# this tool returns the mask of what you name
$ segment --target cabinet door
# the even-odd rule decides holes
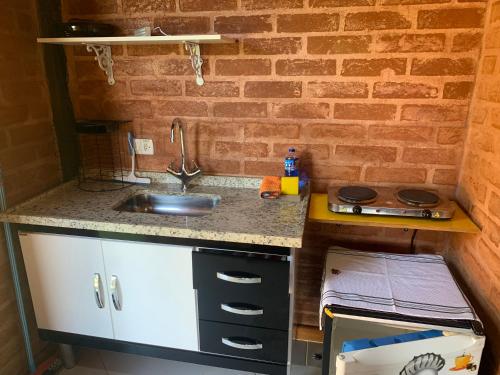
[[[113,338],[111,319],[106,293],[107,288],[100,240],[91,238],[72,236],[32,233],[20,233],[20,240],[38,327],[44,329],[108,338]]]
[[[124,341],[197,351],[198,347],[198,337],[195,293],[192,282],[192,248],[188,247],[113,240],[103,240],[102,244],[109,289],[109,297],[112,302],[111,308],[115,339]]]

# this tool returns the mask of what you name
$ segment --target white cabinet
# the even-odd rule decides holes
[[[21,233],[20,240],[38,325],[42,329],[52,330],[173,348],[198,351],[198,339],[196,297],[192,282],[192,247],[126,241],[106,240],[76,236],[30,233]]]
[[[192,256],[191,247],[109,240],[103,240],[102,245],[109,290],[109,300],[114,300],[111,306],[114,333],[117,340],[198,351],[198,340],[196,298],[192,280]]]
[[[109,304],[105,293],[107,289],[105,273],[100,240],[91,238],[48,234],[24,233],[19,235],[38,327],[42,329],[52,330],[106,338],[113,338],[113,334]],[[93,284],[97,287],[97,295]]]

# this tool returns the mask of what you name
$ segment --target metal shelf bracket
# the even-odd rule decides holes
[[[186,51],[188,51],[190,55],[192,66],[194,70],[196,77],[196,83],[200,86],[204,85],[204,80],[203,76],[202,71],[203,60],[200,53],[200,48],[199,43],[189,42],[185,42],[184,44]]]
[[[104,71],[107,77],[108,85],[114,85],[115,81],[113,73],[113,65],[114,63],[112,58],[111,47],[108,45],[86,44],[86,48],[89,53],[93,51],[96,55],[95,60],[97,60],[100,69]]]

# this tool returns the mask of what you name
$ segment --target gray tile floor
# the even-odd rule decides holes
[[[79,353],[77,366],[69,370],[65,369],[60,372],[60,375],[257,375],[251,373],[197,365],[179,362],[139,356],[102,350],[82,349]],[[315,368],[300,366],[294,366],[292,370],[292,375],[319,375],[321,370]]]

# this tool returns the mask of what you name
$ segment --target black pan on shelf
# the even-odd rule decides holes
[[[89,20],[72,19],[72,20],[62,24],[62,32],[65,37],[103,37],[112,36],[115,34],[116,30],[115,26],[110,24],[96,22]]]

